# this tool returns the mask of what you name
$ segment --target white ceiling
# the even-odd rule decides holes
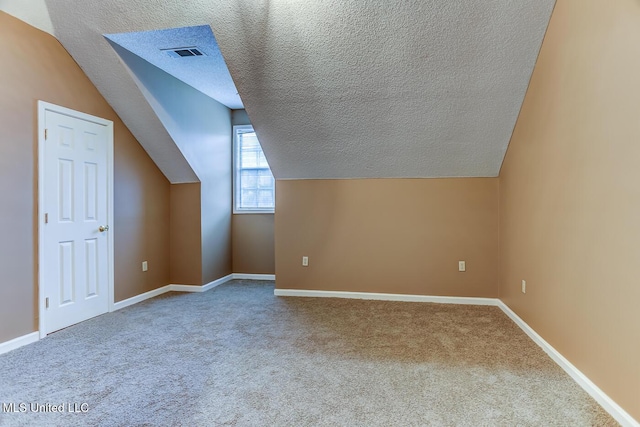
[[[52,23],[44,0],[0,0],[0,10],[26,22],[33,26],[51,34],[55,35]]]
[[[498,174],[555,0],[521,2],[512,0],[462,1],[443,0],[398,2],[349,0],[304,1],[298,0],[190,0],[174,2],[163,0],[45,0],[56,35],[118,113],[172,182],[187,181],[193,172],[181,160],[175,161],[171,140],[113,50],[101,35],[201,25],[210,25],[248,113],[257,130],[275,176],[280,179],[319,178],[494,176]]]

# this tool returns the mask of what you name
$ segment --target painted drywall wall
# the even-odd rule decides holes
[[[275,274],[275,250],[274,227],[274,214],[233,214],[232,235],[233,270],[235,273],[256,274]]]
[[[233,272],[251,274],[275,274],[275,252],[274,229],[274,214],[233,214],[232,219],[232,248]],[[232,110],[232,126],[251,124],[249,117],[244,109]]]
[[[539,57],[500,175],[501,201],[501,298],[544,338],[636,419],[640,420],[640,324],[638,317],[640,290],[637,268],[640,255],[640,78],[640,2],[633,0],[606,2],[591,0],[558,0]],[[521,282],[527,280],[527,293],[521,293]]]
[[[282,289],[306,289],[481,297],[498,297],[499,264],[498,231],[498,178],[458,178],[452,179],[301,180],[277,180],[275,225],[276,257],[276,287]],[[467,272],[458,272],[458,260],[466,260]],[[309,256],[309,267],[301,266],[301,256]]]
[[[166,285],[169,277],[169,234],[167,225],[169,220],[169,184],[90,81],[55,38],[0,11],[0,48],[3,53],[3,64],[0,68],[0,178],[0,290],[0,343],[37,330],[37,187],[37,100],[43,100],[114,121],[115,135],[114,183],[115,215],[113,228],[115,247],[115,296],[117,301]],[[145,273],[140,270],[143,259],[149,261],[149,271]]]
[[[106,103],[94,114],[115,121],[114,192],[114,235],[115,251],[114,260],[115,274],[114,281],[115,301],[118,302],[166,285],[169,278],[169,234],[168,227],[170,216],[170,197],[168,181],[120,120]],[[148,264],[148,271],[143,273],[141,264],[145,260]]]
[[[200,233],[201,279],[199,283],[179,281],[178,284],[189,284],[202,285],[232,273],[231,245],[232,152],[231,141],[231,111],[223,105],[116,44],[112,44],[148,101],[200,180]],[[183,275],[177,276],[177,271],[182,271],[190,278],[196,276],[185,266],[177,266],[180,260],[188,260],[186,255],[172,259],[173,279],[187,278]],[[181,244],[193,248],[193,243],[185,242],[183,235]],[[172,230],[171,235],[176,237],[180,230]],[[172,221],[172,226],[179,226],[179,221]],[[187,265],[192,266],[194,261],[189,261]],[[193,199],[188,204],[193,207]]]
[[[202,228],[200,212],[201,206],[201,183],[188,183],[186,184],[172,184],[170,191],[171,206],[170,215],[170,280],[172,284],[184,284],[199,285],[203,283],[202,274],[202,246],[201,242]]]

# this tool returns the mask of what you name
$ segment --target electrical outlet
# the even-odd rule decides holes
[[[524,280],[522,280],[522,293],[526,293],[526,281]]]
[[[459,272],[465,272],[466,270],[466,262],[464,261],[459,261]]]
[[[148,271],[148,263],[147,261],[143,261],[142,264],[142,271],[144,272]]]
[[[309,258],[307,256],[303,256],[302,259],[302,266],[303,266],[307,267],[309,264]]]

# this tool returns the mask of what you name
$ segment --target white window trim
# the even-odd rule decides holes
[[[238,153],[239,142],[238,137],[238,131],[254,132],[254,129],[252,125],[235,125],[233,128],[233,198],[232,202],[233,206],[233,214],[271,214],[275,213],[275,208],[265,208],[261,209],[257,208],[250,208],[241,209],[237,208],[237,203],[239,188],[238,184],[239,170],[239,163],[240,159]],[[275,197],[275,179],[274,181],[274,199]]]

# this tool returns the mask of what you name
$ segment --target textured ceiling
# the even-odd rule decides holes
[[[203,93],[232,109],[243,109],[243,105],[211,29],[208,25],[139,32],[135,32],[105,35],[106,38]],[[164,49],[196,46],[203,56],[181,57],[171,57]]]
[[[522,2],[507,0],[476,1],[448,0],[390,2],[353,0],[300,1],[296,0],[191,0],[176,2],[157,0],[87,0],[46,0],[56,35],[126,123],[172,182],[185,181],[193,172],[179,160],[175,162],[171,139],[102,35],[210,24],[249,116],[257,130],[276,178],[301,178],[497,176],[555,1],[549,0]]]

